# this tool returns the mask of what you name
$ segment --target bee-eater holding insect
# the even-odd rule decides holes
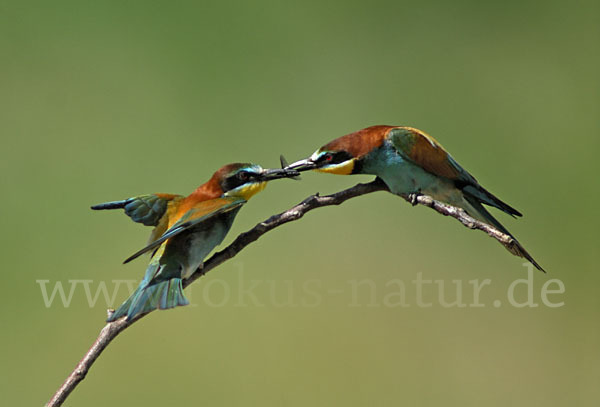
[[[187,197],[170,194],[148,194],[120,201],[104,203],[90,207],[95,210],[123,208],[128,216],[134,221],[149,226],[154,226],[148,245],[125,260],[125,264],[147,252],[152,251],[152,257],[144,277],[137,289],[106,321],[111,322],[125,316],[129,319],[158,308],[166,309],[189,304],[183,292],[182,280],[189,277],[197,268],[202,267],[204,258],[224,240],[239,210],[251,197],[265,188],[267,182],[275,179],[298,176],[295,170],[276,169],[268,170],[256,165],[245,163],[235,163],[223,166],[205,183],[199,187]]]
[[[380,178],[393,194],[409,196],[413,198],[422,193],[435,199],[463,209],[471,216],[476,219],[492,225],[515,240],[516,244],[511,252],[517,256],[527,258],[538,270],[545,271],[500,223],[484,208],[483,204],[495,207],[512,216],[523,216],[520,212],[503,202],[480,185],[475,178],[459,165],[435,139],[420,130],[410,127],[377,125],[360,130],[333,140],[319,149],[310,158],[295,162],[285,168],[299,171],[312,170],[342,175],[357,174],[372,174]]]

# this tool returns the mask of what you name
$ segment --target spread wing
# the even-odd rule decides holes
[[[231,211],[240,207],[246,202],[246,200],[237,198],[225,197],[199,202],[181,216],[181,218],[159,237],[148,245],[125,260],[124,263],[127,263],[143,254],[156,248],[168,239],[173,237],[215,216]]]
[[[184,198],[180,195],[168,194],[148,194],[119,201],[108,202],[92,206],[91,209],[97,210],[116,209],[123,208],[125,212],[134,222],[141,223],[147,226],[156,226],[167,210],[168,202],[174,199]]]

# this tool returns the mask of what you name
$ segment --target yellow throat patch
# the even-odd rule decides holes
[[[233,196],[240,197],[247,201],[253,196],[258,193],[262,191],[266,186],[267,182],[265,180],[264,182],[254,183],[244,186],[238,189],[237,188],[227,193],[228,196]]]
[[[316,171],[340,175],[351,175],[354,167],[354,159],[350,159],[341,163],[333,165],[328,166],[323,168],[316,169]]]

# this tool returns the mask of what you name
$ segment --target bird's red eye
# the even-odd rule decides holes
[[[333,155],[332,154],[328,154],[325,156],[325,160],[327,161],[331,161],[333,159]]]

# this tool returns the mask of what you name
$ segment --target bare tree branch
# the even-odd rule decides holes
[[[241,234],[226,248],[216,253],[205,262],[204,266],[182,283],[186,287],[211,270],[237,255],[243,249],[269,231],[286,223],[300,219],[308,212],[319,207],[338,205],[349,199],[377,191],[389,191],[386,186],[381,180],[377,179],[369,183],[359,184],[334,194],[326,196],[312,195],[293,207],[258,224],[248,231]],[[115,337],[138,320],[148,314],[143,314],[128,322],[124,317],[116,321],[106,324],[91,347],[47,404],[46,406],[51,407],[61,406],[72,391],[85,377],[90,368],[99,356]],[[510,250],[517,243],[512,237],[503,233],[491,226],[475,219],[466,214],[464,210],[442,203],[424,195],[402,197],[414,205],[419,204],[429,207],[441,214],[455,218],[468,228],[480,230],[485,232]]]

